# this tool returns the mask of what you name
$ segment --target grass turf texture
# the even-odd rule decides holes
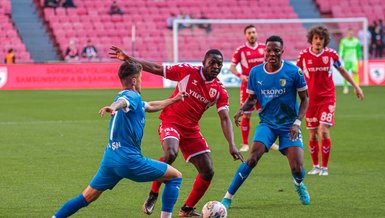
[[[81,193],[91,180],[95,174],[107,143],[109,117],[100,118],[97,113],[102,106],[110,104],[118,90],[83,90],[81,91],[0,91],[0,217],[50,217],[65,202]],[[228,212],[229,217],[360,217],[380,217],[385,215],[385,157],[384,131],[385,115],[385,87],[364,87],[366,98],[364,102],[359,102],[352,93],[343,96],[339,87],[335,125],[331,130],[333,142],[328,177],[306,176],[305,182],[311,195],[311,206],[302,206],[294,189],[291,176],[286,158],[276,151],[272,151],[265,155],[235,196],[232,206]],[[123,179],[112,191],[107,191],[95,202],[86,208],[82,209],[72,217],[148,217],[142,213],[142,205],[150,189],[150,183],[136,183]],[[234,162],[228,152],[228,145],[223,136],[215,109],[211,108],[205,114],[201,121],[202,132],[211,147],[215,171],[215,175],[209,190],[197,206],[199,210],[208,200],[221,200],[240,162]],[[162,153],[157,132],[159,121],[156,114],[147,114],[147,122],[142,147],[143,152],[146,156],[158,159]],[[197,173],[192,165],[184,162],[180,153],[174,166],[182,172],[184,177],[179,198],[174,211],[175,216],[186,199]],[[155,100],[167,98],[173,91],[169,89],[144,89],[143,100]],[[238,107],[238,89],[229,89],[231,109],[231,118]],[[305,154],[305,168],[310,171],[312,165],[307,145],[308,135],[304,130]],[[239,129],[234,127],[236,144],[240,145],[241,139]],[[252,119],[251,139],[258,119],[255,113]],[[161,202],[159,201],[152,217],[159,217]]]

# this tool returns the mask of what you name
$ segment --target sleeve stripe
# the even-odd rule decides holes
[[[163,77],[166,78],[166,67],[168,66],[164,65],[163,66]]]

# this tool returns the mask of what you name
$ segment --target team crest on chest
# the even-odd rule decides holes
[[[212,88],[211,87],[209,93],[210,97],[214,97],[216,95],[217,91],[216,89]]]
[[[286,84],[286,79],[280,79],[280,84],[281,86],[285,86]]]
[[[328,56],[324,56],[323,58],[322,56],[322,60],[324,64],[327,64],[329,61],[329,57]]]

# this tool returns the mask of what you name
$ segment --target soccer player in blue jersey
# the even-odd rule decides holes
[[[145,112],[155,112],[163,109],[169,105],[181,100],[188,95],[183,92],[179,92],[175,97],[161,101],[143,102],[140,95],[141,85],[141,74],[142,66],[132,62],[125,61],[120,67],[118,73],[123,89],[116,97],[111,105],[103,107],[99,112],[102,117],[106,112],[111,114],[110,126],[108,135],[109,141],[105,151],[103,159],[100,164],[99,170],[87,188],[78,196],[65,203],[53,216],[57,218],[67,217],[75,213],[80,209],[87,206],[94,201],[107,189],[112,189],[121,179],[126,178],[138,182],[160,181],[165,183],[165,187],[162,199],[163,200],[161,215],[162,218],[170,218],[179,193],[179,189],[182,179],[182,175],[179,171],[168,164],[144,157],[141,152],[141,144],[145,122]]]
[[[309,102],[306,83],[302,71],[296,66],[288,62],[281,59],[283,52],[283,40],[278,36],[271,36],[266,41],[266,49],[265,53],[266,63],[257,66],[252,69],[249,76],[247,91],[249,95],[248,99],[237,112],[234,117],[236,125],[239,125],[239,119],[243,113],[253,107],[258,100],[262,108],[259,114],[260,122],[255,132],[252,146],[248,160],[240,165],[225,196],[222,201],[226,208],[230,207],[233,196],[245,180],[261,158],[270,148],[277,138],[279,139],[279,149],[281,153],[287,157],[294,180],[294,185],[302,203],[307,206],[310,202],[310,197],[306,187],[303,182],[305,171],[303,167],[304,154],[303,153],[303,146],[300,128],[301,122],[306,112]],[[297,92],[301,101],[299,108],[297,102]]]

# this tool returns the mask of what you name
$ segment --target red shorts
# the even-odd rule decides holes
[[[336,103],[334,102],[329,102],[331,103],[319,104],[317,105],[309,104],[309,106],[306,113],[306,128],[309,129],[314,129],[318,127],[320,123],[322,123],[330,126],[334,126],[334,118]]]
[[[187,163],[193,157],[205,153],[210,152],[210,149],[206,141],[203,136],[199,130],[195,130],[171,123],[161,123],[158,129],[158,133],[160,137],[161,145],[164,139],[171,138],[176,138],[179,142],[179,147],[183,155],[183,156]]]
[[[247,86],[247,82],[243,82],[241,83],[240,92],[240,106],[241,106],[245,103],[247,99],[249,94],[246,92]],[[254,111],[254,110],[259,111],[261,108],[260,104],[258,101],[255,107],[254,107],[247,111],[244,112],[246,113],[250,113]]]

